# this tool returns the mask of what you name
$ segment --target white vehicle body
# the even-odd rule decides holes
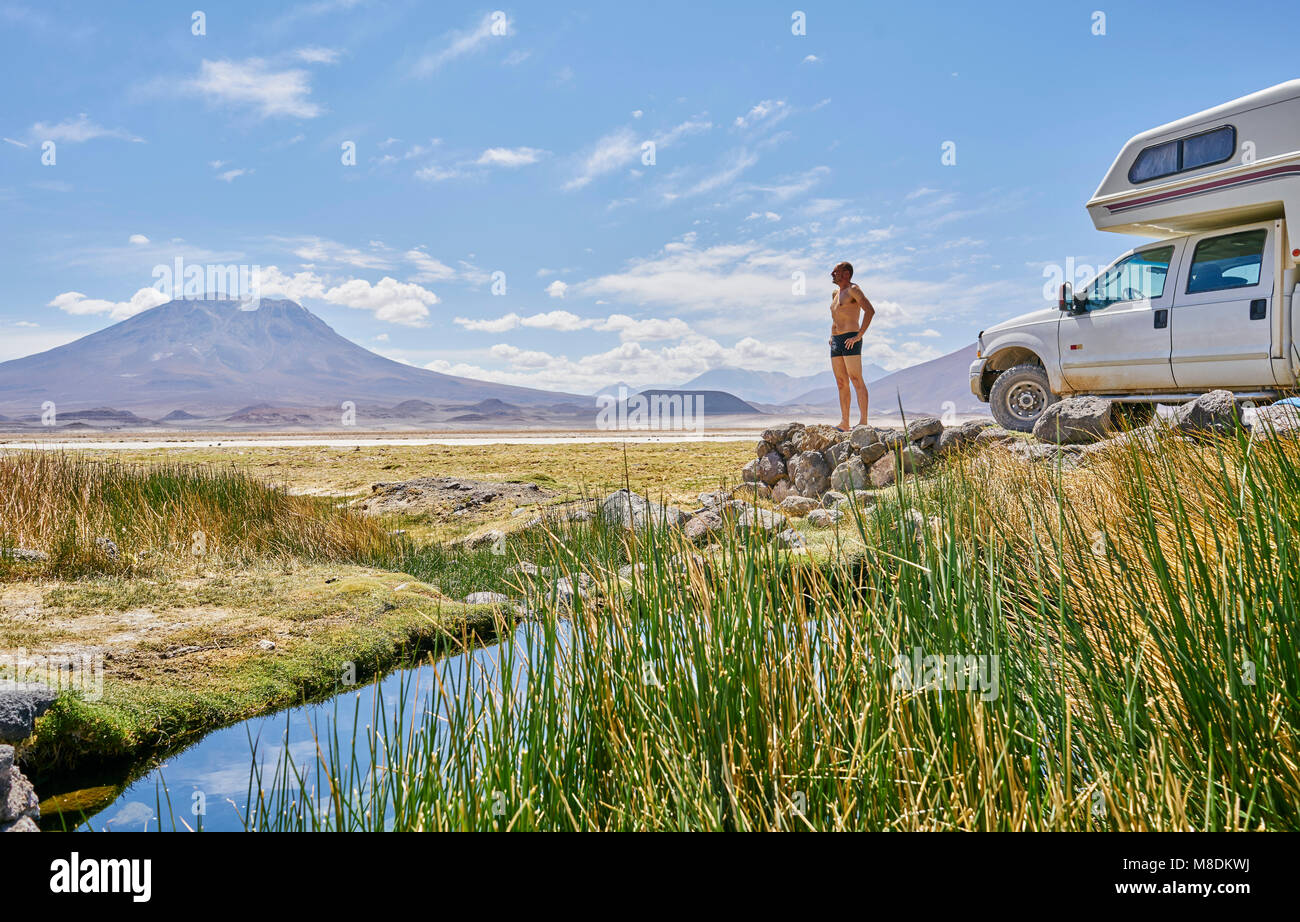
[[[1132,402],[1179,401],[1219,387],[1262,399],[1296,385],[1300,369],[1299,331],[1292,311],[1300,244],[1288,238],[1287,216],[1300,227],[1300,83],[1298,79],[1139,134],[1125,145],[1087,206],[1097,229],[1156,238],[1124,253],[1077,293],[1065,284],[1058,308],[1035,311],[982,331],[971,373],[971,390],[991,407],[1002,424],[1027,430],[1048,403],[1062,396],[1096,393]],[[1015,371],[999,386],[1000,375]]]

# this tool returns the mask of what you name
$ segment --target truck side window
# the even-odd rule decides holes
[[[1196,245],[1187,287],[1187,294],[1199,293],[1253,286],[1259,283],[1263,252],[1267,234],[1266,228],[1204,239]]]
[[[1088,310],[1098,310],[1117,302],[1160,298],[1163,294],[1169,266],[1174,250],[1173,245],[1149,249],[1133,254],[1112,267],[1091,285],[1088,292]]]

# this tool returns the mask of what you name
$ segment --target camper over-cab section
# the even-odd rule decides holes
[[[1300,80],[1294,80],[1138,134],[1125,145],[1087,205],[1096,229],[1160,238],[1278,218],[1300,219]]]

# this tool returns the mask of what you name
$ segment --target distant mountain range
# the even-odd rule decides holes
[[[69,412],[104,407],[160,416],[179,411],[203,418],[259,405],[339,408],[344,401],[389,405],[410,399],[470,404],[493,398],[519,406],[547,406],[562,401],[592,402],[580,396],[486,382],[437,373],[384,358],[344,338],[313,314],[292,301],[263,300],[257,310],[243,310],[230,301],[179,300],[163,304],[70,343],[42,353],[0,363],[0,414],[40,414],[43,402],[53,401],[61,418],[70,419]]]
[[[53,403],[57,428],[82,429],[331,429],[352,424],[360,428],[598,428],[595,397],[506,385],[438,373],[388,359],[344,338],[308,310],[289,300],[263,300],[255,311],[223,300],[181,300],[163,304],[65,345],[0,364],[0,421],[7,430],[44,429],[46,405]],[[688,393],[700,396],[709,424],[801,407],[819,412],[836,407],[837,397],[830,371],[803,377],[725,367],[705,372],[682,385],[641,388],[639,393],[669,397]],[[890,375],[874,364],[865,366],[876,412],[890,413],[901,393],[908,412],[940,412],[949,400],[963,413],[983,408],[968,391],[967,370],[974,346]],[[617,395],[622,381],[598,393]]]

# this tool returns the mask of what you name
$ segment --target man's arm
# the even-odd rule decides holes
[[[859,302],[863,314],[859,330],[856,336],[851,339],[845,344],[851,346],[864,338],[865,332],[874,318],[875,310],[871,303],[857,286],[854,286],[854,291],[856,298]]]

